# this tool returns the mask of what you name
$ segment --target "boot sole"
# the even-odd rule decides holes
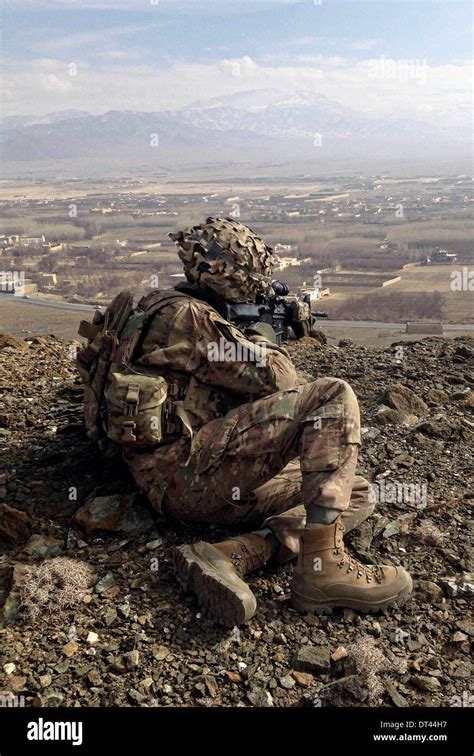
[[[180,546],[174,549],[175,576],[184,591],[194,593],[205,614],[218,624],[231,627],[242,624],[254,615],[257,607],[255,596],[243,580],[235,573],[222,570],[222,554],[210,544],[204,543]]]
[[[394,605],[400,606],[406,603],[411,597],[413,586],[411,579],[405,589],[395,596],[389,598],[377,603],[359,601],[357,600],[335,599],[319,602],[292,591],[291,596],[291,603],[294,609],[301,613],[326,614],[331,614],[334,608],[347,608],[355,610],[362,613],[376,613],[384,610]]]

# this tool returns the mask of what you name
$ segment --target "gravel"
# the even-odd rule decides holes
[[[474,340],[466,337],[445,341],[439,337],[403,344],[403,360],[394,345],[381,351],[348,343],[344,348],[310,343],[289,345],[296,367],[315,377],[332,375],[349,380],[361,402],[364,438],[359,470],[371,480],[379,499],[374,515],[347,539],[352,554],[365,562],[376,561],[407,566],[416,582],[412,603],[375,616],[339,609],[329,616],[301,616],[290,607],[289,594],[292,566],[257,573],[249,580],[258,600],[258,612],[246,626],[228,630],[215,625],[201,614],[192,596],[184,595],[174,582],[171,547],[194,540],[221,540],[229,530],[177,523],[155,514],[117,459],[102,460],[82,428],[82,390],[71,358],[74,345],[49,336],[17,343],[0,338],[0,440],[1,450],[0,499],[20,514],[16,525],[9,509],[8,530],[0,558],[0,692],[25,696],[27,705],[54,706],[387,706],[455,706],[472,699],[470,649],[473,627],[469,613],[473,585],[470,537],[470,506],[472,499],[473,373]],[[82,594],[76,605],[28,621],[21,609],[21,584],[45,560],[67,557],[92,566],[98,582]],[[370,690],[370,670],[354,664],[350,648],[373,643],[392,671],[381,676],[377,687]],[[103,514],[113,514],[111,530],[96,528]],[[89,514],[94,520],[93,527],[83,526]]]

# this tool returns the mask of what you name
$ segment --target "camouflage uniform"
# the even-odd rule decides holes
[[[153,320],[134,360],[137,369],[164,376],[169,383],[178,385],[193,434],[176,437],[152,450],[124,449],[124,456],[137,482],[147,494],[154,507],[179,519],[259,528],[265,522],[293,555],[298,551],[298,532],[304,525],[306,507],[313,503],[341,510],[368,500],[368,483],[355,475],[360,432],[359,408],[355,394],[347,383],[337,378],[324,378],[302,385],[285,350],[257,335],[248,337],[227,322],[207,303],[193,297],[170,298],[161,308],[158,316]],[[256,343],[261,344],[260,361],[225,359],[227,346],[236,353],[251,355]],[[222,359],[209,360],[209,344],[220,344]]]
[[[358,401],[348,383],[334,377],[302,382],[269,323],[254,322],[243,332],[224,319],[214,307],[222,301],[260,304],[259,296],[275,291],[271,277],[274,263],[271,249],[247,227],[235,221],[210,218],[204,223],[173,235],[191,290],[149,293],[134,309],[130,292],[118,294],[104,315],[99,315],[92,324],[82,323],[80,333],[88,337],[88,345],[78,356],[78,367],[85,384],[86,425],[90,436],[102,443],[120,444],[131,472],[156,509],[183,520],[261,529],[217,544],[204,542],[181,545],[174,550],[175,575],[182,587],[195,593],[203,610],[217,622],[237,626],[253,616],[258,606],[254,595],[243,578],[276,556],[281,562],[299,554],[291,586],[291,603],[299,612],[323,612],[340,606],[375,612],[408,597],[413,587],[410,575],[402,567],[366,565],[354,561],[345,551],[342,536],[347,524],[354,528],[373,512],[367,481],[355,475],[360,433]],[[307,302],[294,318],[300,335],[310,332],[311,319]]]

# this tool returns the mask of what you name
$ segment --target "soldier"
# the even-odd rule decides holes
[[[152,313],[137,342],[125,348],[135,373],[164,378],[174,400],[168,407],[168,425],[158,445],[124,443],[123,454],[134,478],[157,510],[181,520],[238,527],[248,533],[217,544],[203,542],[177,547],[174,554],[176,577],[184,589],[193,592],[206,613],[218,623],[231,626],[245,622],[256,612],[256,599],[244,578],[270,562],[282,564],[298,556],[291,587],[291,603],[299,612],[329,612],[335,607],[348,607],[364,612],[379,610],[408,597],[413,587],[410,575],[400,566],[367,566],[352,559],[345,551],[342,534],[358,526],[373,512],[368,483],[355,473],[361,431],[357,396],[344,380],[328,377],[306,382],[298,375],[285,349],[275,343],[274,332],[267,324],[254,324],[242,332],[220,316],[214,306],[220,301],[255,302],[260,293],[270,293],[274,260],[271,249],[245,225],[235,221],[210,218],[204,223],[171,236],[176,243],[188,282],[169,292],[152,292],[144,309]],[[214,239],[223,251],[208,254]]]

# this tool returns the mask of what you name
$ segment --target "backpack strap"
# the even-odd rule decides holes
[[[125,328],[121,339],[116,361],[118,369],[123,368],[129,365],[133,362],[134,356],[139,346],[143,341],[147,333],[149,323],[154,316],[171,301],[176,299],[189,298],[189,295],[173,290],[167,291],[154,291],[143,297],[139,302]]]

